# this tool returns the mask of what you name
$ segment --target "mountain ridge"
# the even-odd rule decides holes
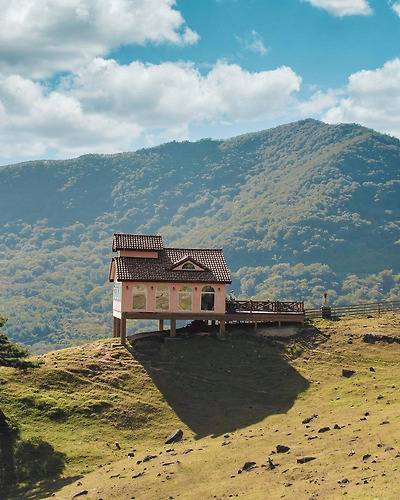
[[[74,159],[35,161],[0,167],[0,260],[3,270],[0,286],[3,313],[9,317],[7,332],[11,337],[40,349],[107,335],[109,331],[111,303],[107,275],[112,232],[161,233],[167,245],[223,247],[232,271],[237,293],[258,298],[305,300],[310,305],[319,305],[326,289],[332,302],[339,303],[392,299],[399,298],[400,270],[400,141],[361,126],[348,124],[330,125],[310,119],[224,140],[205,139],[195,142],[172,142],[151,148],[112,155],[84,155]]]

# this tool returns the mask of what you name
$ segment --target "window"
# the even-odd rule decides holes
[[[187,262],[182,265],[182,270],[196,270],[196,268],[194,264],[190,262]]]
[[[133,310],[146,310],[146,304],[147,300],[146,294],[146,290],[145,286],[141,285],[137,285],[133,287]]]
[[[187,286],[185,286],[180,288],[178,292],[178,308],[183,311],[191,311],[192,309],[192,288]]]
[[[169,309],[169,289],[167,285],[160,285],[157,287],[156,294],[156,310],[161,311],[168,311]]]
[[[113,300],[116,301],[121,301],[121,294],[122,284],[118,282],[114,282],[113,293]]]
[[[202,288],[201,297],[201,310],[206,311],[213,311],[214,309],[215,295],[215,291],[213,287],[209,286],[206,286]]]

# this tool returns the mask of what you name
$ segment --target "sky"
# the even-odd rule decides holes
[[[151,146],[173,140],[197,140],[205,137],[224,138],[311,117],[330,123],[357,123],[400,138],[400,0],[40,0],[0,0],[0,164],[44,158],[68,158],[88,153],[113,153]]]

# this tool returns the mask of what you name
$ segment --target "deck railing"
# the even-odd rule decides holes
[[[266,301],[244,300],[227,300],[226,307],[226,313],[253,312],[261,312],[284,313],[299,313],[304,314],[304,302],[293,301],[289,302],[275,301]]]

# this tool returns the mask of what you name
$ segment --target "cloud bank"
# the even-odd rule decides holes
[[[344,16],[359,15],[368,15],[372,14],[372,10],[367,0],[304,0],[312,5],[319,8],[323,9],[332,14],[340,17]]]

